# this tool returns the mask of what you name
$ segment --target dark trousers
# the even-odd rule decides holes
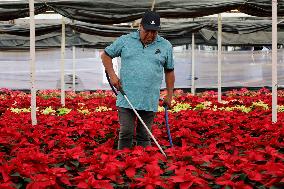
[[[118,107],[118,111],[120,127],[118,146],[118,149],[129,148],[133,147],[132,146],[135,127],[136,125],[136,137],[137,145],[145,147],[151,145],[151,138],[145,128],[139,120],[136,115],[132,109]],[[155,115],[155,112],[150,111],[138,110],[137,111],[138,113],[142,119],[149,129],[151,131],[152,126]]]

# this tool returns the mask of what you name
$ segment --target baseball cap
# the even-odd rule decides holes
[[[145,30],[160,30],[160,15],[157,13],[153,11],[149,11],[145,12],[142,18],[141,23],[141,24]]]

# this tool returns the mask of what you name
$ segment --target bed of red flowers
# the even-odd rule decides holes
[[[218,103],[216,93],[211,91],[201,93],[195,96],[179,91],[175,91],[174,107],[169,114],[169,122],[174,145],[171,149],[168,139],[163,110],[159,108],[153,127],[153,134],[166,152],[167,158],[163,156],[155,145],[146,148],[136,147],[124,150],[116,150],[119,127],[114,95],[110,92],[83,92],[75,94],[69,91],[66,95],[66,106],[62,107],[60,103],[60,93],[56,91],[40,91],[37,95],[37,117],[38,123],[35,127],[31,125],[30,106],[30,95],[19,91],[0,90],[0,189],[21,188],[35,189],[46,188],[145,188],[208,188],[245,189],[256,188],[263,189],[267,188],[276,189],[284,188],[284,91],[278,91],[278,123],[271,123],[271,92],[265,88],[255,92],[242,89],[227,92],[222,96],[223,101]]]

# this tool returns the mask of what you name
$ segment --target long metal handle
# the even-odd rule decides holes
[[[144,122],[140,116],[131,103],[127,97],[123,90],[120,90],[120,91],[129,104],[136,115],[142,124],[144,126],[148,133],[151,137],[161,152],[165,157],[167,157],[165,153],[162,149],[161,147],[153,135]]]
[[[117,91],[116,91],[114,86],[111,84],[109,76],[106,70],[105,71],[106,77],[112,90],[115,94],[117,96],[118,95]]]

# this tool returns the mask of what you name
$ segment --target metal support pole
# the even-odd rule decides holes
[[[277,0],[272,0],[272,122],[276,123],[277,121]]]
[[[76,92],[75,78],[76,76],[76,47],[74,46],[72,46],[72,50],[73,56],[72,55],[73,70],[73,78],[72,76],[73,82],[72,82],[73,84],[73,92]],[[73,29],[73,36],[75,36],[75,32]],[[72,20],[73,25],[74,24],[74,20]]]
[[[73,72],[72,75],[73,75],[72,79],[73,79],[72,83],[73,87],[73,92],[76,92],[76,81],[75,83],[76,75],[76,48],[74,45],[72,48],[73,57],[72,55],[73,68]]]
[[[195,94],[195,37],[193,32],[192,34],[192,64],[191,71],[192,69],[191,74],[191,92],[194,96]]]
[[[35,65],[36,67],[35,58],[35,29],[34,10],[34,0],[29,0],[29,4],[30,20],[30,63],[31,81],[31,115],[32,125],[36,125],[37,124],[36,111],[36,97],[35,78]]]
[[[64,106],[65,106],[65,87],[64,74],[65,70],[64,66],[65,62],[65,21],[63,16],[62,21],[62,30],[61,47],[61,105]]]
[[[222,64],[221,60],[222,56],[222,19],[221,14],[222,13],[218,14],[218,102],[221,102],[221,87],[222,83],[221,78]]]

